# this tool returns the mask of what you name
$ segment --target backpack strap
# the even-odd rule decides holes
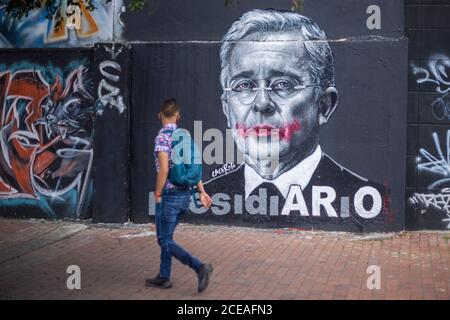
[[[201,204],[200,206],[199,204],[196,197],[195,196],[195,191],[194,187],[188,187],[192,195],[194,202],[195,206],[197,209],[201,208]]]
[[[171,134],[172,135],[174,131],[173,129],[167,129],[163,131],[162,132],[162,133],[169,134]]]

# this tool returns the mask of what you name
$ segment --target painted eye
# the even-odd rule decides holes
[[[51,109],[53,107],[53,103],[51,99],[47,97],[47,99],[46,97],[42,104],[42,108],[43,108],[45,113],[48,113]]]
[[[293,81],[286,79],[281,79],[273,82],[272,87],[273,90],[280,91],[290,91],[295,86]]]
[[[255,86],[255,84],[251,81],[244,80],[237,83],[233,87],[233,91],[242,92],[251,91]]]

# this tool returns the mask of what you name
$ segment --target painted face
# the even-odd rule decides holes
[[[310,59],[297,33],[288,32],[264,35],[254,35],[250,40],[256,39],[265,41],[249,42],[242,42],[235,45],[231,53],[225,92],[223,99],[224,111],[238,147],[245,154],[255,161],[271,154],[270,150],[279,150],[279,158],[292,153],[308,153],[314,145],[318,135],[319,119],[319,110],[315,97],[315,91],[318,87],[310,86],[305,88],[301,86],[315,84],[308,68],[310,63]]]
[[[80,67],[69,74],[64,89],[58,77],[52,88],[43,78],[40,71],[30,70],[22,70],[14,73],[6,72],[0,74],[0,145],[1,149],[0,158],[0,198],[20,195],[21,197],[38,198],[37,193],[50,196],[59,196],[77,187],[81,180],[80,171],[84,170],[90,157],[89,150],[80,150],[89,144],[92,131],[92,120],[90,108],[93,104],[93,100],[83,86],[83,69]]]

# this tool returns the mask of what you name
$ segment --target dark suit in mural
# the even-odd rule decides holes
[[[319,129],[329,121],[338,104],[338,91],[335,84],[334,65],[334,56],[323,31],[311,19],[295,13],[270,10],[251,10],[235,22],[224,37],[220,53],[221,63],[222,107],[234,140],[246,161],[232,172],[208,181],[205,186],[218,205],[208,213],[214,215],[242,215],[245,220],[270,220],[271,216],[287,217],[289,221],[313,221],[317,219],[346,219],[360,225],[365,220],[376,221],[383,218],[382,212],[388,211],[389,197],[388,192],[383,186],[359,177],[336,163],[321,151],[319,140]],[[270,200],[267,205],[259,205],[265,200]]]
[[[287,172],[292,181],[298,180],[290,185],[287,194],[282,192],[274,183],[264,182],[258,185],[255,189],[246,191],[246,169],[250,170],[245,164],[238,166],[235,170],[209,180],[205,185],[206,190],[215,198],[215,206],[207,214],[215,216],[220,216],[226,212],[216,209],[223,206],[224,197],[229,205],[229,213],[242,215],[243,221],[253,222],[257,221],[268,222],[276,220],[279,215],[285,223],[305,222],[304,223],[338,222],[346,224],[353,224],[355,228],[365,223],[367,218],[373,223],[384,223],[389,209],[389,190],[384,186],[361,177],[342,167],[326,154],[321,153],[319,162],[306,186],[302,187],[302,176]],[[296,207],[291,212],[283,211],[289,192],[297,197],[293,202],[298,203],[298,196],[302,196],[305,201],[305,207]],[[322,204],[314,208],[312,200]],[[256,194],[255,200],[250,198]],[[262,200],[259,204],[257,199]],[[293,189],[298,186],[298,190]]]

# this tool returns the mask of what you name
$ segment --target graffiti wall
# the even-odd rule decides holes
[[[154,138],[161,126],[156,115],[162,100],[172,97],[177,99],[183,109],[179,127],[188,129],[202,152],[204,186],[214,200],[210,210],[196,208],[193,201],[186,222],[354,231],[386,231],[404,229],[406,204],[408,225],[447,228],[449,219],[447,209],[448,135],[450,116],[448,92],[449,49],[432,41],[435,35],[411,26],[408,65],[406,39],[401,37],[403,1],[305,0],[303,15],[294,6],[298,1],[260,0],[215,2],[206,0],[151,2],[141,12],[128,12],[129,0],[61,0],[48,7],[27,1],[28,15],[13,15],[5,5],[9,1],[0,1],[0,103],[0,205],[1,215],[52,218],[91,218],[96,222],[147,222],[153,220],[155,172],[153,154]],[[418,17],[417,5],[406,5],[407,16]],[[408,132],[404,122],[408,97]],[[71,50],[49,48],[71,46]],[[380,22],[376,11],[383,12]],[[405,150],[408,154],[405,173]],[[405,199],[405,179],[408,186]]]
[[[45,1],[23,2],[22,8],[32,8],[22,16],[14,15],[15,11],[8,11],[9,1],[2,1],[0,5],[0,47],[6,48],[11,47],[24,48],[78,46],[85,46],[92,45],[97,42],[120,40],[122,36],[124,25],[121,16],[125,9],[122,0],[57,0],[47,6]]]
[[[94,96],[93,86],[92,55],[87,51],[70,52],[57,50],[44,54],[35,52],[19,53],[15,51],[1,51],[0,80],[0,209],[4,216],[23,216],[45,218],[86,218],[90,216],[92,200],[93,136]]]
[[[407,187],[407,227],[413,229],[450,229],[450,195],[449,191],[450,149],[450,49],[448,40],[450,35],[450,25],[444,17],[450,11],[446,5],[417,4],[409,1],[406,6],[406,28],[410,43],[409,56],[408,128]]]
[[[292,227],[355,231],[390,230],[403,228],[404,171],[405,131],[403,116],[406,104],[406,41],[401,39],[387,39],[351,41],[329,41],[324,30],[309,18],[296,13],[270,10],[249,10],[231,25],[219,43],[170,43],[136,44],[133,48],[133,63],[132,162],[131,181],[134,188],[148,191],[131,194],[131,210],[137,214],[154,214],[153,185],[155,170],[151,167],[153,139],[160,127],[156,115],[162,99],[175,96],[181,104],[182,114],[181,126],[189,130],[203,153],[205,190],[213,197],[212,209],[197,209],[192,202],[189,221],[235,224],[269,227]]]

